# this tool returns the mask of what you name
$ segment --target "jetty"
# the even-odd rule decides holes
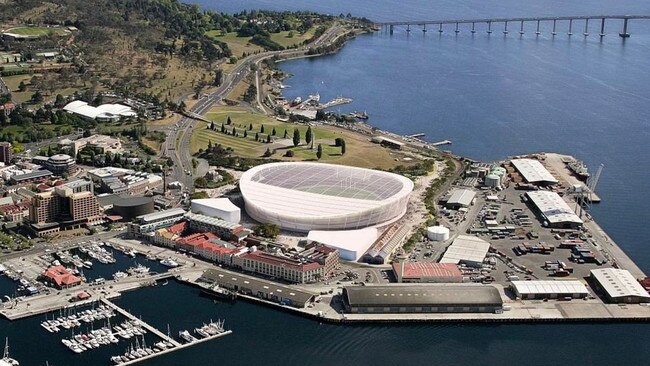
[[[100,301],[104,304],[112,308],[117,312],[121,314],[127,318],[134,321],[137,325],[141,326],[152,333],[164,340],[171,343],[176,347],[182,346],[180,343],[171,337],[163,333],[154,327],[143,321],[139,319],[132,314],[107,299],[102,298]]]

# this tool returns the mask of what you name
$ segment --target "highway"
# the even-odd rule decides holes
[[[290,58],[304,56],[310,47],[317,47],[331,42],[337,38],[339,33],[342,28],[340,24],[331,27],[315,41],[310,44],[297,49],[264,52],[246,57],[228,74],[224,78],[222,84],[213,92],[202,98],[191,108],[190,112],[202,115],[207,112],[217,103],[227,96],[230,91],[247,76],[253,64],[257,65],[263,60],[277,56],[284,58]],[[187,117],[182,117],[170,131],[161,149],[163,155],[170,157],[174,164],[168,176],[167,182],[177,181],[183,184],[184,189],[193,190],[192,161],[189,144],[192,132],[196,125],[194,119]],[[257,101],[261,105],[258,94]]]

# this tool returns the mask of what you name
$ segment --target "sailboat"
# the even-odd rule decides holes
[[[19,366],[19,362],[9,356],[9,353],[8,338],[6,338],[5,346],[4,350],[3,357],[0,361],[0,366]]]

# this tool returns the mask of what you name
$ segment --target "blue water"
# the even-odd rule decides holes
[[[596,24],[591,24],[591,37],[584,39],[580,22],[574,25],[574,36],[570,39],[564,34],[535,38],[531,27],[521,39],[512,23],[507,38],[496,30],[490,37],[481,31],[473,37],[466,30],[455,36],[450,27],[441,37],[437,32],[407,34],[399,28],[392,37],[382,32],[352,40],[338,55],[283,63],[281,67],[295,76],[288,80],[287,96],[305,96],[318,91],[325,100],[340,95],[354,98],[354,103],[340,110],[365,110],[371,115],[370,124],[401,133],[425,132],[430,140],[452,139],[452,151],[481,160],[492,160],[519,153],[539,151],[557,151],[575,155],[595,168],[600,162],[606,165],[598,190],[604,201],[592,209],[597,220],[647,273],[650,269],[646,207],[650,206],[648,133],[650,86],[650,22],[630,22],[632,37],[623,42],[617,35],[621,24],[608,23],[609,34],[601,43],[596,36]],[[404,362],[415,365],[503,365],[520,364],[533,365],[568,364],[610,365],[647,364],[650,354],[646,343],[650,336],[647,324],[419,325],[370,325],[340,326],[326,325],[245,302],[224,305],[199,296],[196,289],[170,282],[169,286],[143,289],[126,294],[117,302],[163,330],[169,324],[173,334],[180,329],[191,328],[207,320],[225,317],[233,335],[149,362],[142,365],[276,365],[392,365]],[[650,14],[650,3],[637,1],[505,1],[347,0],[294,1],[284,0],[215,1],[195,0],[202,6],[228,12],[260,8],[279,10],[309,9],[331,14],[350,13],[380,21],[408,19],[587,14]],[[108,364],[107,352],[96,351],[76,357],[62,347],[58,337],[46,333],[37,325],[39,318],[15,322],[0,321],[0,337],[9,336],[15,355],[25,365],[69,365]]]

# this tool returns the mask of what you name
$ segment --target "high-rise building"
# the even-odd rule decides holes
[[[95,221],[101,217],[102,211],[101,207],[97,199],[92,192],[92,183],[84,181],[76,181],[55,188],[54,190],[36,194],[32,199],[32,203],[29,210],[29,218],[32,224],[32,228],[39,233],[51,233],[59,230],[53,230],[54,227],[78,227],[84,224]]]
[[[12,146],[10,142],[0,142],[0,162],[4,163],[6,165],[10,164],[13,157]]]

